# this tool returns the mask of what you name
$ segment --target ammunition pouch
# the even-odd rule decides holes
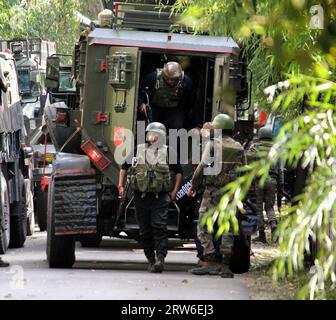
[[[134,168],[131,176],[131,186],[134,191],[138,191],[142,193],[150,193],[171,192],[173,188],[171,175],[168,165],[157,164],[152,166],[147,164],[141,164]]]

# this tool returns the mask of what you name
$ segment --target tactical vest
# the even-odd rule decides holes
[[[131,180],[131,186],[134,191],[140,191],[144,197],[146,193],[150,193],[171,192],[173,188],[172,183],[172,179],[168,162],[168,146],[163,146],[159,148],[150,148],[145,144],[137,146],[136,165],[132,167]]]
[[[235,180],[240,176],[237,170],[241,165],[245,164],[245,159],[244,150],[242,146],[236,141],[229,137],[222,137],[222,144],[219,139],[215,139],[209,143],[212,143],[212,148],[221,148],[222,150],[221,172],[217,175],[209,175],[205,176],[205,187],[211,187],[220,188]]]
[[[151,106],[155,108],[176,108],[182,105],[179,103],[181,102],[183,82],[184,80],[184,72],[182,72],[182,78],[176,86],[172,87],[168,86],[165,82],[162,75],[162,69],[157,69],[156,81],[155,90],[152,99]]]

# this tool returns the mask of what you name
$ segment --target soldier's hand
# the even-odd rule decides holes
[[[124,195],[124,187],[122,186],[118,186],[119,197],[122,198]]]
[[[190,188],[187,193],[187,196],[190,197],[194,198],[196,195],[196,191],[195,191],[191,188]]]
[[[177,194],[177,190],[176,192],[175,190],[171,192],[170,195],[172,201],[175,202],[176,200]]]
[[[147,107],[145,103],[142,103],[139,109],[141,113],[144,113],[146,117],[148,117],[147,114]]]

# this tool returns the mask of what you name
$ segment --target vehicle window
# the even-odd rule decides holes
[[[27,70],[20,70],[19,72],[18,70],[19,84],[19,90],[24,93],[30,92],[30,78],[29,71]]]
[[[67,73],[60,73],[60,81],[59,90],[62,91],[74,91],[76,90],[74,86],[71,78],[71,74]]]

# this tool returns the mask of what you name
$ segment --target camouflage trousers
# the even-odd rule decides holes
[[[264,224],[265,224],[263,212],[265,208],[267,216],[269,222],[276,221],[276,216],[274,210],[275,198],[277,186],[277,182],[275,178],[269,177],[266,181],[264,187],[261,189],[257,183],[256,190],[256,205],[258,224],[258,229],[264,229]]]
[[[217,196],[212,195],[218,190],[216,189],[210,191],[208,187],[204,193],[199,211],[199,215],[198,230],[197,229],[198,237],[204,250],[204,255],[205,257],[210,255],[214,257],[215,249],[213,239],[214,235],[208,231],[207,227],[200,224],[203,218],[208,209],[215,207],[219,202],[221,195]],[[232,251],[233,245],[233,234],[232,233],[228,234],[222,234],[221,240],[220,251],[222,252],[224,260],[230,259]]]

